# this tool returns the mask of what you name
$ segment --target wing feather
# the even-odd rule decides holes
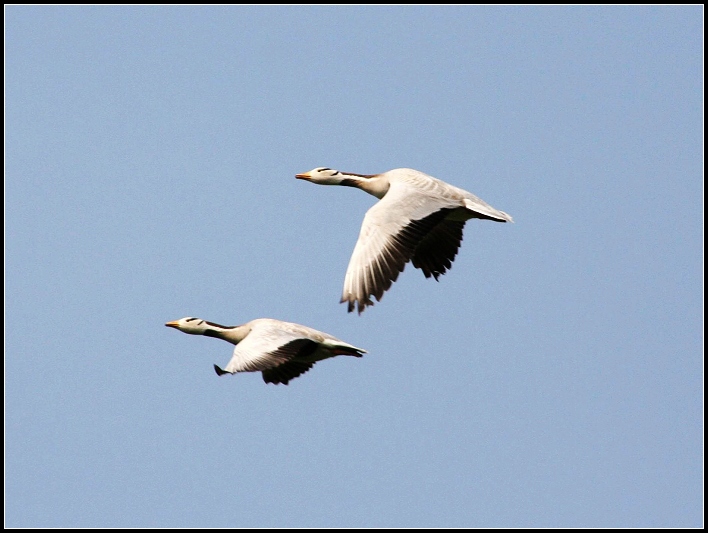
[[[309,355],[317,349],[318,343],[313,340],[303,337],[295,332],[267,325],[254,327],[244,340],[235,347],[232,357],[225,370],[229,372],[252,371],[261,371],[282,365],[297,357]]]
[[[452,211],[461,207],[460,199],[431,196],[407,183],[393,182],[387,194],[367,212],[345,276],[344,287],[341,302],[348,302],[348,311],[352,312],[356,308],[359,314],[369,305],[373,305],[372,295],[378,302],[404,269],[406,263],[416,256],[416,249]],[[425,248],[436,253],[440,253],[445,257],[432,259],[426,272],[439,274],[446,261],[454,257],[457,247],[452,251],[449,243],[439,247],[430,244]],[[416,261],[418,269],[422,259],[422,255]],[[443,231],[446,236],[451,232]],[[451,234],[447,240],[453,239]]]
[[[281,384],[288,385],[289,381],[303,374],[311,369],[314,363],[309,362],[291,361],[291,362],[283,364],[274,368],[263,370],[262,375],[265,383]]]
[[[450,268],[456,256],[462,241],[465,221],[443,220],[434,227],[421,241],[416,248],[412,261],[414,267],[421,269],[426,278],[433,276],[436,280]]]

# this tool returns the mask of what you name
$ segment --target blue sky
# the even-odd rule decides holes
[[[701,527],[703,523],[703,7],[476,7],[8,6],[5,11],[5,523],[7,527]],[[470,220],[454,267],[436,283],[409,265],[381,301],[358,317],[338,303],[345,271],[364,214],[376,199],[352,188],[312,186],[293,177],[320,165],[363,174],[410,166],[464,188],[514,217],[515,225]],[[365,357],[325,360],[286,387],[264,384],[259,374],[216,377],[212,364],[226,365],[233,348],[218,340],[181,334],[163,324],[188,315],[232,326],[264,316],[306,324],[369,350]]]

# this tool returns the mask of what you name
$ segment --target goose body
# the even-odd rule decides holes
[[[476,218],[502,222],[514,222],[511,216],[494,208],[473,194],[417,170],[400,168],[380,174],[368,175],[347,173],[324,167],[319,167],[306,173],[296,174],[296,178],[319,184],[357,187],[380,199],[366,214],[346,272],[341,302],[347,302],[349,313],[356,308],[359,314],[373,304],[372,295],[379,302],[409,261],[423,272],[426,278],[433,276],[436,280],[450,268],[462,241],[464,224],[469,219]]]
[[[215,372],[220,376],[228,373],[232,374],[240,372],[261,372],[265,383],[284,384],[306,372],[318,361],[341,355],[360,357],[367,352],[330,335],[302,325],[266,318],[256,319],[239,326],[224,326],[197,318],[186,317],[164,324],[189,334],[202,335],[218,338],[236,345],[231,359],[224,369],[214,364]]]

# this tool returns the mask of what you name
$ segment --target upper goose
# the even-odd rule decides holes
[[[256,319],[239,326],[224,326],[197,318],[186,317],[164,324],[189,334],[204,335],[221,339],[236,345],[231,359],[225,370],[214,364],[215,371],[219,376],[229,373],[261,371],[265,383],[284,384],[306,372],[318,361],[341,355],[360,357],[367,352],[327,334],[302,325],[271,319]]]
[[[319,167],[305,173],[297,174],[296,178],[324,185],[340,185],[360,188],[380,200],[366,213],[356,245],[346,272],[341,302],[348,302],[348,311],[352,312],[356,305],[359,315],[368,306],[373,305],[372,295],[379,301],[410,260],[416,268],[421,269],[427,278],[433,276],[436,280],[450,268],[462,240],[464,223],[469,219],[478,218],[501,222],[514,222],[507,213],[497,210],[473,194],[416,170],[404,168],[395,169],[381,174],[366,175],[342,172],[325,167]]]

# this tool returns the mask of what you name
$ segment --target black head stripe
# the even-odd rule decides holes
[[[205,321],[205,323],[211,326],[223,329],[232,329],[238,326],[225,326],[215,323],[207,321]]]

